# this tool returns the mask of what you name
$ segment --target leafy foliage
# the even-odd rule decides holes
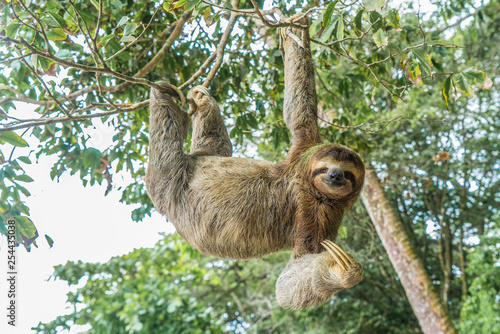
[[[281,309],[273,298],[275,281],[290,256],[290,252],[271,255],[264,259],[245,261],[221,260],[206,256],[194,250],[177,235],[168,235],[153,248],[136,250],[124,256],[112,258],[107,264],[69,263],[55,268],[54,278],[66,281],[70,285],[78,286],[77,292],[68,294],[68,301],[74,311],[47,324],[40,324],[35,330],[45,333],[56,333],[62,329],[78,325],[90,325],[89,333],[113,332],[140,333],[162,332],[169,333],[198,333],[242,332],[246,330],[254,330],[260,332],[282,332],[285,327],[289,333],[363,333],[384,332],[403,333],[418,332],[418,326],[400,285],[394,280],[384,286],[382,273],[394,275],[382,248],[373,239],[370,246],[361,250],[355,255],[366,257],[370,253],[379,255],[378,259],[371,261],[366,267],[369,272],[365,280],[378,284],[374,286],[363,284],[340,294],[330,303],[315,309],[302,312]],[[371,230],[346,237],[351,241],[365,242],[376,237]],[[376,298],[377,304],[371,301]]]
[[[267,15],[265,24],[257,17],[251,1],[165,1],[161,2],[107,1],[3,1],[0,10],[0,232],[6,234],[5,221],[13,216],[19,225],[17,239],[29,247],[39,235],[24,199],[29,196],[29,185],[33,180],[22,168],[46,154],[59,157],[50,173],[53,180],[66,172],[78,175],[84,184],[107,186],[105,192],[121,191],[121,202],[133,205],[132,219],[139,221],[154,209],[146,194],[143,181],[148,143],[147,98],[155,80],[166,80],[184,90],[210,77],[206,73],[217,56],[213,53],[222,47],[222,66],[207,84],[219,103],[238,156],[258,156],[271,161],[282,159],[289,146],[289,133],[283,121],[283,66],[276,29],[279,24]],[[346,2],[309,1],[301,5],[273,2],[288,17],[301,11],[311,18],[310,32],[317,76],[321,134],[325,140],[356,148],[377,171],[432,279],[463,332],[493,331],[498,311],[498,257],[496,253],[498,226],[493,217],[498,217],[499,167],[498,33],[500,24],[498,0],[481,5],[468,1],[443,1],[424,11],[411,1],[398,7],[377,0]],[[69,263],[56,269],[55,277],[84,287],[69,296],[68,302],[76,307],[75,312],[37,328],[50,333],[74,325],[90,325],[90,332],[211,332],[248,330],[278,332],[286,325],[296,332],[403,333],[420,331],[397,278],[368,220],[364,211],[356,205],[340,234],[356,258],[364,259],[365,282],[337,296],[330,304],[306,312],[293,312],[277,308],[272,297],[275,280],[289,254],[272,255],[264,260],[244,262],[220,261],[199,254],[172,235],[150,250],[138,250],[104,264]],[[89,136],[99,120],[113,133],[112,143],[99,145]],[[242,11],[226,45],[220,44],[230,15],[237,7]],[[36,106],[30,116],[19,116],[24,110],[23,102]],[[117,175],[133,181],[119,188],[113,180]]]
[[[471,284],[469,288],[470,295],[464,298],[464,304],[461,310],[461,318],[460,329],[465,333],[481,333],[494,332],[498,329],[494,326],[500,322],[500,304],[498,303],[500,294],[500,286],[498,278],[500,277],[500,252],[499,254],[500,237],[498,234],[498,216],[493,221],[490,232],[482,238],[482,244],[473,251],[469,256],[470,261],[468,265],[467,272],[471,278]]]
[[[116,257],[104,264],[89,264],[69,262],[65,265],[56,267],[54,276],[75,286],[83,279],[87,281],[77,292],[68,294],[68,300],[75,305],[73,314],[62,316],[49,324],[40,325],[38,330],[47,333],[58,333],[63,327],[68,329],[73,325],[91,324],[91,333],[149,333],[153,332],[170,333],[217,333],[222,331],[222,319],[215,318],[211,307],[204,306],[201,300],[197,300],[191,291],[193,287],[198,285],[207,289],[221,281],[213,273],[196,260],[201,256],[178,238],[170,237],[157,245],[153,250],[139,249],[122,257]]]

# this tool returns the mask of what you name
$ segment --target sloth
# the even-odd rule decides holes
[[[358,284],[364,275],[361,265],[334,243],[345,211],[349,209],[361,191],[365,173],[362,159],[352,150],[339,144],[322,144],[317,125],[317,102],[313,65],[306,30],[288,28],[290,34],[301,34],[306,45],[284,33],[285,81],[284,120],[292,135],[292,146],[283,162],[275,163],[253,159],[232,157],[232,146],[217,103],[204,86],[196,86],[187,95],[194,102],[189,114],[182,110],[175,101],[180,94],[167,83],[159,82],[163,90],[152,89],[150,101],[150,133],[149,162],[146,174],[146,183],[148,194],[158,211],[174,224],[178,233],[197,250],[220,258],[245,259],[259,257],[285,249],[293,249],[292,257],[276,283],[276,297],[280,306],[301,309],[327,302],[335,293]],[[182,150],[189,128],[189,115],[192,115],[192,142],[189,155]]]

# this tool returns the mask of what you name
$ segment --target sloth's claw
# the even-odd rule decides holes
[[[363,270],[361,265],[353,258],[349,255],[344,252],[338,245],[329,240],[325,240],[321,243],[327,251],[330,256],[332,256],[338,266],[334,267],[333,275],[339,280],[339,284],[344,288],[351,287],[357,284],[362,280],[363,276]]]
[[[192,116],[197,110],[197,105],[202,101],[205,96],[210,97],[211,97],[210,92],[205,86],[201,85],[192,88],[189,92],[187,96],[190,107],[190,109],[188,113],[189,116]]]
[[[195,101],[196,102],[197,102],[203,98],[203,95],[210,96],[210,91],[204,86],[202,84],[191,89],[188,94],[188,98],[194,99]]]
[[[347,270],[352,264],[351,260],[349,258],[345,252],[337,245],[331,241],[326,239],[321,243],[321,244],[335,260],[340,267],[342,267],[342,269]]]

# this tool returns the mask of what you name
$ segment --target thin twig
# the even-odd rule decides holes
[[[70,114],[62,105],[57,98],[55,98],[49,89],[44,81],[38,74],[35,68],[29,65],[26,60],[23,58],[20,60],[29,68],[32,73],[38,80],[42,85],[45,91],[50,97],[59,107],[63,113],[67,116],[70,116]]]
[[[41,34],[41,32],[40,30],[35,27],[37,26],[32,26],[25,22],[25,20],[21,20],[17,15],[13,7],[13,2],[11,2],[10,5],[12,14],[13,14],[15,18],[18,22],[32,30],[33,30]]]
[[[176,26],[167,40],[162,47],[156,54],[151,61],[135,74],[135,78],[141,78],[148,74],[163,58],[168,52],[170,48],[173,44],[178,38],[182,32],[185,23],[189,20],[192,12],[185,12],[177,22]]]
[[[142,84],[146,85],[153,88],[163,91],[165,89],[159,85],[146,79],[139,77],[131,77],[112,70],[108,68],[103,68],[78,64],[74,62],[61,59],[52,55],[47,54],[37,49],[22,39],[18,40],[10,38],[4,36],[0,36],[0,41],[4,41],[14,43],[23,46],[27,48],[33,53],[45,58],[52,60],[57,63],[63,65],[67,67],[76,68],[81,70],[85,72],[104,73],[109,74],[117,78],[131,83]]]
[[[219,8],[219,9],[231,12],[233,12],[244,15],[247,14],[255,14],[255,12],[254,10],[231,8],[226,7],[218,5],[212,2],[205,0],[202,1],[202,2],[213,7]]]
[[[156,14],[161,7],[162,6],[158,6],[153,15],[152,15],[150,20],[146,26],[147,27],[143,27],[143,30],[139,36],[135,38],[135,39],[125,46],[120,50],[111,56],[103,60],[106,62],[113,59],[114,58],[122,53],[137,42],[144,34],[147,30],[151,24]]]
[[[97,41],[98,33],[100,29],[101,21],[102,17],[103,5],[102,0],[99,0],[99,10],[96,27],[95,28],[93,39],[94,43],[94,45],[97,45]]]
[[[37,126],[44,126],[49,124],[70,122],[71,121],[76,121],[95,118],[106,117],[116,114],[130,112],[135,111],[148,106],[149,104],[149,99],[144,101],[136,104],[129,105],[128,107],[116,109],[109,111],[98,113],[81,115],[51,118],[40,119],[20,120],[24,123],[19,124],[19,122],[14,122],[7,124],[2,125],[0,129],[0,133]],[[95,106],[95,108],[100,106]]]
[[[30,53],[27,53],[23,55],[16,57],[9,58],[4,60],[0,61],[0,64],[7,63],[24,58],[31,56],[34,53],[28,52]]]
[[[270,28],[287,27],[293,26],[301,29],[308,28],[304,25],[295,23],[298,21],[294,18],[293,20],[282,22],[272,22],[265,18],[264,15],[271,15],[269,14],[280,12],[278,8],[274,8],[269,11],[265,10],[261,11],[256,1],[255,0],[251,0],[254,7],[254,11],[245,11],[242,13],[238,13],[241,15],[247,15],[256,14],[263,23]],[[221,9],[227,10],[233,13],[237,13],[235,10],[224,7]],[[215,5],[217,8],[221,6]]]
[[[50,55],[52,53],[51,50],[45,31],[44,27],[43,27],[42,23],[37,16],[34,15],[27,7],[22,0],[18,2],[20,3],[20,4],[26,12],[28,12],[31,17],[37,22],[40,27],[40,31],[45,42],[46,46],[46,53],[47,51]]]
[[[368,123],[360,123],[355,125],[351,125],[345,126],[335,124],[331,122],[320,117],[317,118],[331,126],[344,130],[353,129],[358,129],[367,133],[373,133],[382,131],[390,124],[396,122],[410,122],[414,121],[433,122],[449,122],[452,120],[446,119],[436,119],[438,120],[433,119],[411,118],[403,118],[403,116],[399,116],[387,121],[383,121]],[[379,129],[375,130],[367,130],[363,128],[373,126],[375,125],[383,125]]]
[[[208,88],[219,69],[222,63],[224,54],[224,50],[228,41],[235,24],[239,16],[237,12],[231,12],[228,24],[226,29],[224,32],[216,51],[217,57],[214,65],[211,69],[209,73],[203,83],[204,86]],[[232,4],[233,8],[238,8],[239,0],[232,0],[231,4]]]
[[[179,87],[180,90],[183,90],[189,86],[205,73],[206,69],[210,66],[217,56],[217,55],[216,51],[208,57],[200,68],[193,74],[191,78],[190,78],[186,81],[180,86]]]
[[[39,101],[30,98],[21,93],[11,89],[10,91],[14,93],[16,97],[6,97],[0,101],[0,105],[13,101],[19,101],[44,106],[51,108],[55,102],[51,101]],[[180,17],[182,18],[175,23],[175,29],[162,47],[162,50],[167,50],[181,34],[184,23],[189,19],[188,15]],[[136,73],[135,78],[140,78],[146,75],[156,66],[162,58],[157,54],[152,60]],[[69,101],[73,101],[83,94],[92,92],[100,88],[96,85],[92,85],[71,93],[63,98]],[[129,85],[130,81],[126,79],[126,82],[116,86],[108,87],[101,87],[101,92],[118,92],[126,89]],[[19,41],[0,36],[0,40],[4,40],[16,44],[23,44]],[[23,58],[29,55],[36,54],[41,55],[38,53],[29,52],[29,53],[22,56],[7,59],[11,61]],[[94,67],[93,69],[97,69],[101,73],[106,73],[114,75],[112,70],[111,72]],[[167,33],[173,25],[163,31],[162,34]],[[75,67],[70,61],[71,65],[67,64],[62,64],[68,67]],[[93,67],[84,66],[89,70]]]
[[[74,1],[70,0],[69,1],[77,17],[73,18],[79,28],[83,32],[83,36],[85,39],[91,52],[92,57],[96,65],[100,64],[103,68],[107,68],[107,65],[103,58],[99,52],[99,47],[98,49],[97,42],[91,36],[91,32],[89,26],[87,22],[83,17],[79,10],[77,9]],[[87,32],[86,34],[80,24],[79,16],[84,24]]]

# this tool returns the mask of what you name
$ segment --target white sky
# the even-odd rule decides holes
[[[51,166],[56,161],[56,157],[42,157],[37,165],[33,156],[33,164],[26,166],[25,170],[35,181],[25,185],[32,195],[25,201],[31,210],[30,217],[36,225],[40,236],[37,240],[39,248],[32,247],[32,251],[28,254],[23,247],[17,248],[18,276],[17,288],[18,326],[14,329],[6,324],[7,288],[6,276],[7,252],[5,236],[0,237],[0,305],[1,309],[0,333],[31,333],[30,328],[41,322],[49,322],[58,316],[69,312],[65,303],[69,288],[64,281],[47,280],[53,272],[53,265],[63,264],[68,261],[105,262],[112,256],[125,254],[136,248],[153,246],[161,237],[160,232],[173,232],[173,226],[157,213],[139,223],[132,222],[130,215],[133,207],[119,203],[121,192],[113,190],[108,196],[104,196],[106,185],[83,187],[78,175],[70,176],[68,172],[61,177],[59,182],[51,180],[49,176]],[[103,126],[90,133],[93,139],[93,145],[101,149],[110,143],[111,132]],[[25,136],[31,147],[23,149],[16,149],[16,154],[26,154],[36,147],[37,140]],[[45,233],[54,240],[53,248],[49,249],[44,237]],[[19,113],[21,117],[29,117],[29,108],[24,107]],[[115,175],[116,181],[120,183],[130,181],[122,181]],[[11,153],[7,149],[4,154]]]

